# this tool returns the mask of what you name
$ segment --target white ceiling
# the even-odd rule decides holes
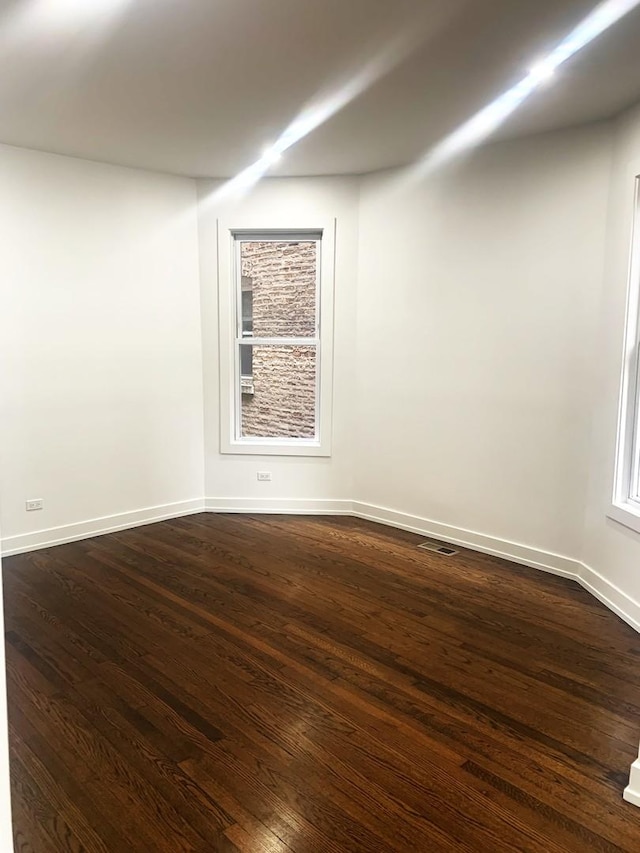
[[[594,7],[593,0],[119,0],[0,0],[0,142],[110,162],[194,176],[231,176],[257,159],[303,108],[320,103],[352,84],[355,98],[282,157],[275,174],[359,173],[411,162],[486,103],[526,74],[527,69]],[[561,68],[553,82],[537,92],[500,131],[500,136],[536,132],[609,117],[640,98],[640,6]]]

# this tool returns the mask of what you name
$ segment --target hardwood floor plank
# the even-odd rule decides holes
[[[155,727],[140,713],[128,708],[125,703],[116,700],[99,682],[82,685],[84,690],[72,693],[72,699],[94,726],[122,756],[126,756],[128,763],[148,789],[155,791],[174,812],[174,820],[179,821],[182,834],[198,849],[203,849],[203,842],[212,834],[219,834],[234,822],[216,802],[198,788],[181,770],[176,762],[171,760],[158,749]]]
[[[527,809],[532,819],[551,823],[559,840],[566,836],[564,843],[571,843],[577,838],[582,840],[585,850],[602,851],[606,853],[619,853],[623,848],[605,838],[601,834],[588,829],[579,822],[563,814],[553,807],[528,794],[519,787],[508,782],[504,779],[484,769],[474,762],[469,761],[463,765],[463,769],[490,785],[494,791],[515,802]]]
[[[416,550],[416,535],[349,518],[198,514],[3,560],[15,848],[22,853],[150,853],[351,853],[422,851],[468,853],[636,853],[640,848],[640,817],[620,796],[632,760],[636,757],[640,706],[637,634],[572,582],[465,550],[446,558]]]
[[[242,803],[234,797],[225,781],[217,778],[217,772],[207,772],[207,759],[202,758],[197,761],[192,759],[182,762],[180,766],[202,789],[206,791],[232,815],[236,822],[224,832],[241,850],[252,850],[251,844],[258,850],[266,849],[270,853],[275,850],[285,853],[292,849],[283,839],[284,832],[277,835],[249,811],[251,797],[241,796]]]
[[[50,838],[46,828],[54,823],[55,813],[53,805],[31,777],[22,760],[18,747],[21,741],[14,735],[10,752],[11,772],[11,791],[14,828],[14,846],[16,853],[54,853],[59,848]]]
[[[29,744],[18,742],[21,761],[41,790],[41,796],[51,805],[55,818],[48,823],[56,829],[52,835],[64,849],[92,850],[98,853],[106,853],[124,844],[125,840],[115,832],[114,828],[104,817],[79,784],[65,772],[49,745],[42,739],[33,740]]]

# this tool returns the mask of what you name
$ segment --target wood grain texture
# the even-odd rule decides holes
[[[4,561],[7,659],[15,849],[22,853],[164,851],[279,853],[398,851],[527,851],[545,853],[640,851],[640,812],[620,799],[640,733],[640,637],[574,583],[465,550],[450,558],[417,550],[418,536],[354,519],[202,514],[9,558]]]

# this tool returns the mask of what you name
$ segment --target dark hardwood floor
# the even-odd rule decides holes
[[[640,811],[620,799],[640,736],[640,636],[573,583],[472,552],[443,557],[415,549],[418,536],[347,518],[199,515],[4,559],[6,629],[15,849],[20,852],[243,851],[247,853],[379,851],[536,851],[542,853],[640,850]]]

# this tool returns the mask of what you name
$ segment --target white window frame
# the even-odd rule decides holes
[[[297,221],[293,224],[267,217],[258,222],[246,219],[218,220],[218,270],[220,369],[220,453],[225,454],[329,457],[331,453],[333,379],[333,336],[335,241],[336,220],[316,220],[302,223]],[[315,438],[259,437],[240,437],[241,401],[239,339],[241,335],[241,293],[238,287],[240,255],[240,237],[251,239],[317,239],[319,234],[317,293],[317,327],[315,338],[254,338],[252,344],[315,345],[317,354],[316,365],[317,378],[315,407],[316,425]]]
[[[640,533],[640,175],[635,178],[635,196],[627,295],[622,371],[621,377],[613,494],[609,517]]]

